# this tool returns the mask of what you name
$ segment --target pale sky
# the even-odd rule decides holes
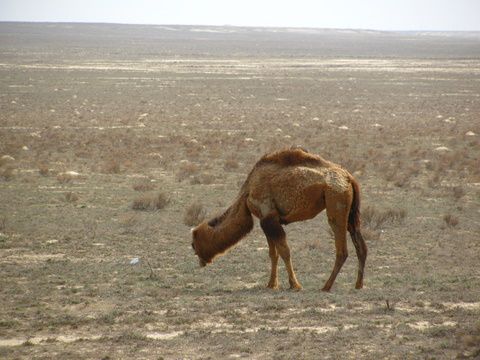
[[[271,0],[85,0],[0,0],[0,21],[74,22],[96,22],[142,24],[217,25],[284,27],[344,28],[387,30],[439,30],[462,31],[480,30],[480,0],[297,0],[291,1]]]

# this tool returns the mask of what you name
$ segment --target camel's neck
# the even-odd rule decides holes
[[[239,241],[248,233],[253,229],[253,221],[252,216],[246,204],[246,195],[240,195],[236,201],[230,206],[224,214],[217,218],[212,220],[214,224],[214,234],[211,243],[212,258],[216,255],[223,253]]]

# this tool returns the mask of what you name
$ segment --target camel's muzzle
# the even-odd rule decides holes
[[[199,257],[199,261],[200,267],[205,267],[207,264],[207,262],[206,262],[202,259]]]
[[[197,251],[193,242],[192,241],[192,245],[191,243],[193,250],[194,248],[195,255],[197,255],[199,259],[200,268],[201,267],[205,267],[207,264],[208,263],[199,256]]]

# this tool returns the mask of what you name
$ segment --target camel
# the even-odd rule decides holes
[[[282,225],[313,218],[326,208],[327,218],[335,239],[336,256],[333,271],[321,290],[329,292],[348,255],[346,234],[348,230],[356,250],[359,263],[355,289],[363,288],[363,278],[367,252],[367,247],[360,231],[360,192],[358,183],[350,173],[340,166],[324,159],[320,156],[312,154],[301,148],[289,148],[264,155],[253,167],[233,204],[221,215],[200,224],[192,229],[192,246],[202,267],[212,262],[215,257],[224,253],[243,238],[253,227],[253,215],[260,220],[260,225],[267,238],[271,263],[270,279],[267,288],[278,289],[277,265],[280,256],[285,264],[291,289],[298,290],[302,288],[295,274],[285,232]]]

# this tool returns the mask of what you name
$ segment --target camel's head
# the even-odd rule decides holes
[[[191,230],[192,236],[192,247],[199,259],[200,266],[203,267],[212,262],[214,255],[212,255],[211,243],[214,233],[213,227],[208,224],[207,222],[203,222]]]

